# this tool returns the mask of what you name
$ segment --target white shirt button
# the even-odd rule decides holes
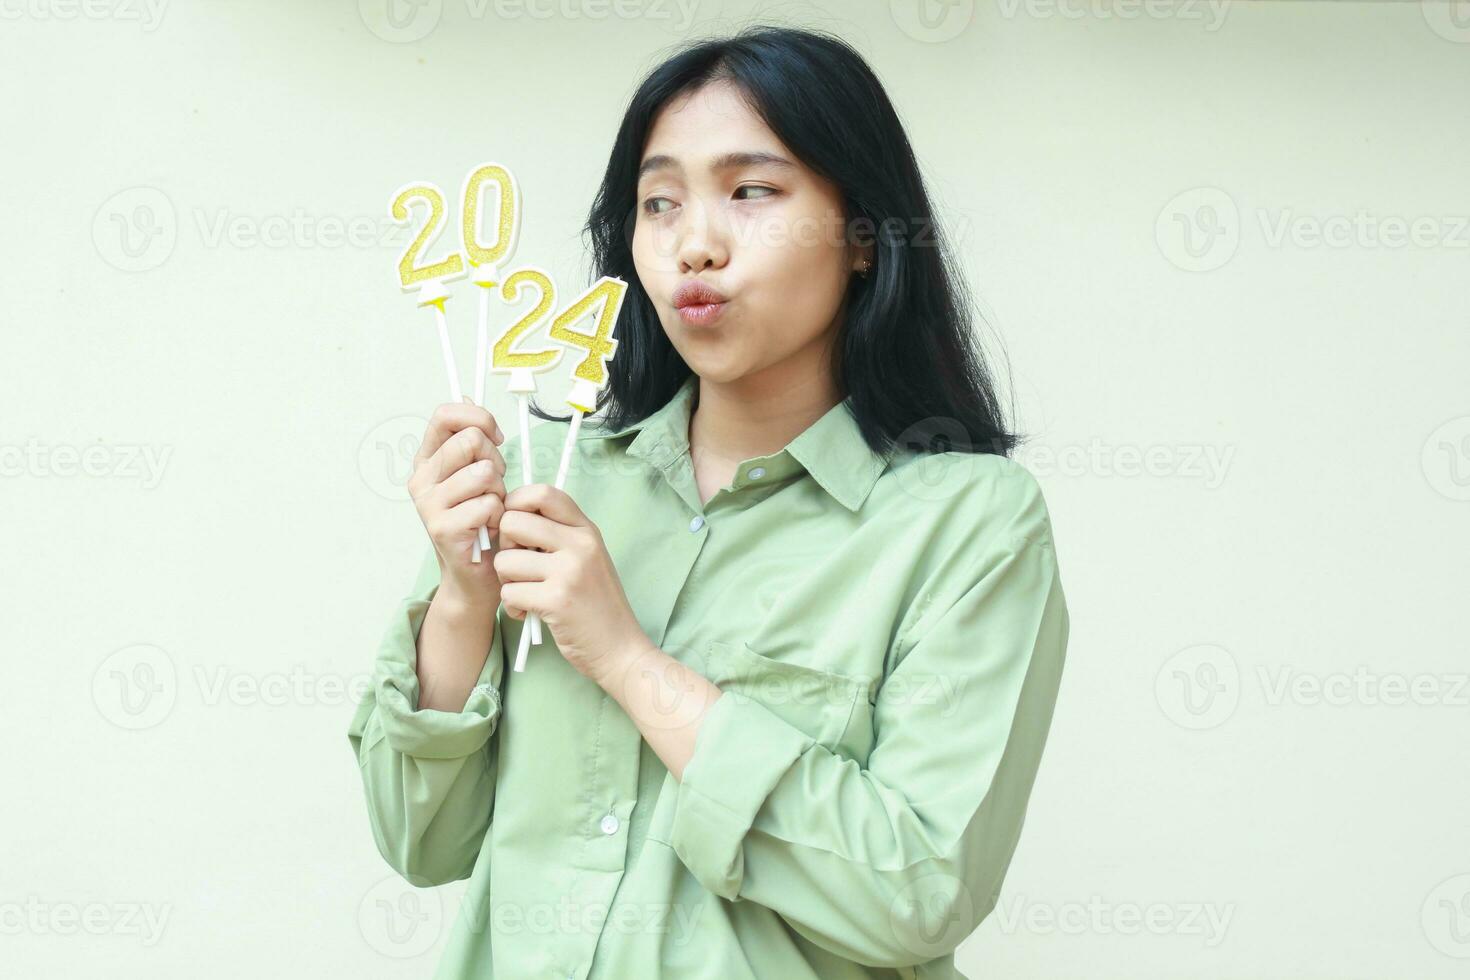
[[[765,475],[766,471],[764,467],[757,466],[751,469],[748,473],[748,478],[755,480],[761,479]]]
[[[618,832],[619,826],[619,821],[615,814],[609,813],[602,818],[600,825],[602,832],[607,835],[612,835]]]
[[[691,532],[697,532],[703,527],[705,520],[703,516],[699,516],[697,515],[690,521],[689,528]]]

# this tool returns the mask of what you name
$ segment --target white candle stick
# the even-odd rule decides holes
[[[530,446],[530,421],[529,400],[525,394],[519,394],[518,399],[519,428],[521,439],[521,444],[527,451]],[[522,485],[529,485],[533,479],[533,473],[531,453],[523,450],[521,455]],[[539,616],[527,622],[527,627],[531,634],[531,642],[538,645],[542,642],[541,623]]]
[[[489,297],[491,290],[496,283],[491,279],[488,284],[481,282],[481,277],[495,275],[492,267],[476,268],[476,283],[482,285],[479,308],[476,356],[473,372],[475,390],[474,403],[485,408],[485,378],[487,367]],[[478,529],[477,537],[472,546],[471,562],[478,563],[482,562],[482,553],[493,549],[488,527],[483,526]]]
[[[475,403],[485,408],[485,380],[489,344],[488,323],[490,293],[499,284],[497,268],[514,249],[518,239],[520,224],[520,201],[518,187],[512,174],[498,163],[489,163],[476,168],[467,175],[462,191],[462,243],[465,255],[475,271],[474,280],[482,288],[480,297],[475,368]],[[494,243],[486,247],[480,240],[480,209],[483,189],[488,183],[498,189]],[[488,527],[481,526],[472,551],[472,561],[481,562],[481,553],[492,549]]]
[[[485,377],[488,366],[488,313],[490,288],[482,288],[480,298],[477,332],[477,343],[474,376],[475,387],[474,400],[477,405],[485,406]]]
[[[458,373],[449,336],[446,315],[442,305],[435,303],[432,307],[434,311],[443,359],[449,384],[451,400],[456,403],[464,401]]]
[[[563,448],[554,486],[558,490],[564,489],[569,463],[584,413],[581,409],[574,408],[567,436]],[[533,639],[533,633],[539,634],[541,619],[538,614],[531,612],[526,617],[526,628],[522,632],[513,670],[523,671],[527,654]],[[537,634],[533,640],[537,645],[542,641]]]

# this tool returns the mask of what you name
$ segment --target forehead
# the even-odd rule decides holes
[[[643,159],[655,156],[671,156],[686,168],[699,167],[726,153],[734,151],[764,151],[792,158],[791,153],[747,103],[738,87],[727,81],[711,82],[694,91],[670,99],[655,118],[644,148]]]

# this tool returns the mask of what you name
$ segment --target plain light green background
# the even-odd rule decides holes
[[[473,164],[498,158],[521,178],[529,213],[518,256],[571,283],[587,271],[577,232],[635,79],[681,38],[770,18],[836,29],[868,55],[900,109],[971,282],[1009,353],[1030,465],[1048,495],[1074,623],[1067,673],[1025,832],[997,910],[959,954],[969,974],[1006,978],[1453,977],[1470,955],[1465,556],[1470,547],[1470,323],[1464,99],[1470,80],[1470,10],[1413,3],[1110,4],[1092,0],[961,2],[926,28],[905,3],[736,3],[656,4],[501,7],[442,0],[395,30],[384,2],[88,4],[0,2],[0,265],[0,510],[5,550],[1,714],[10,784],[0,830],[0,957],[13,975],[160,977],[422,977],[430,973],[460,890],[408,894],[375,854],[343,730],[383,627],[416,570],[424,535],[401,487],[416,436],[445,388],[431,329],[392,278],[401,237],[341,243],[354,220],[382,229],[390,192],[416,177],[453,189]]]

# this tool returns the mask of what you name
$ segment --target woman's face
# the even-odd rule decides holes
[[[773,384],[792,384],[802,378],[825,377],[826,356],[837,327],[846,286],[863,255],[847,245],[840,192],[798,160],[746,104],[732,82],[714,82],[667,104],[656,118],[643,153],[632,250],[636,270],[673,345],[693,371],[706,380],[727,383],[761,373]],[[677,295],[679,288],[695,281],[710,287],[727,301],[719,305],[678,308],[692,298]]]

